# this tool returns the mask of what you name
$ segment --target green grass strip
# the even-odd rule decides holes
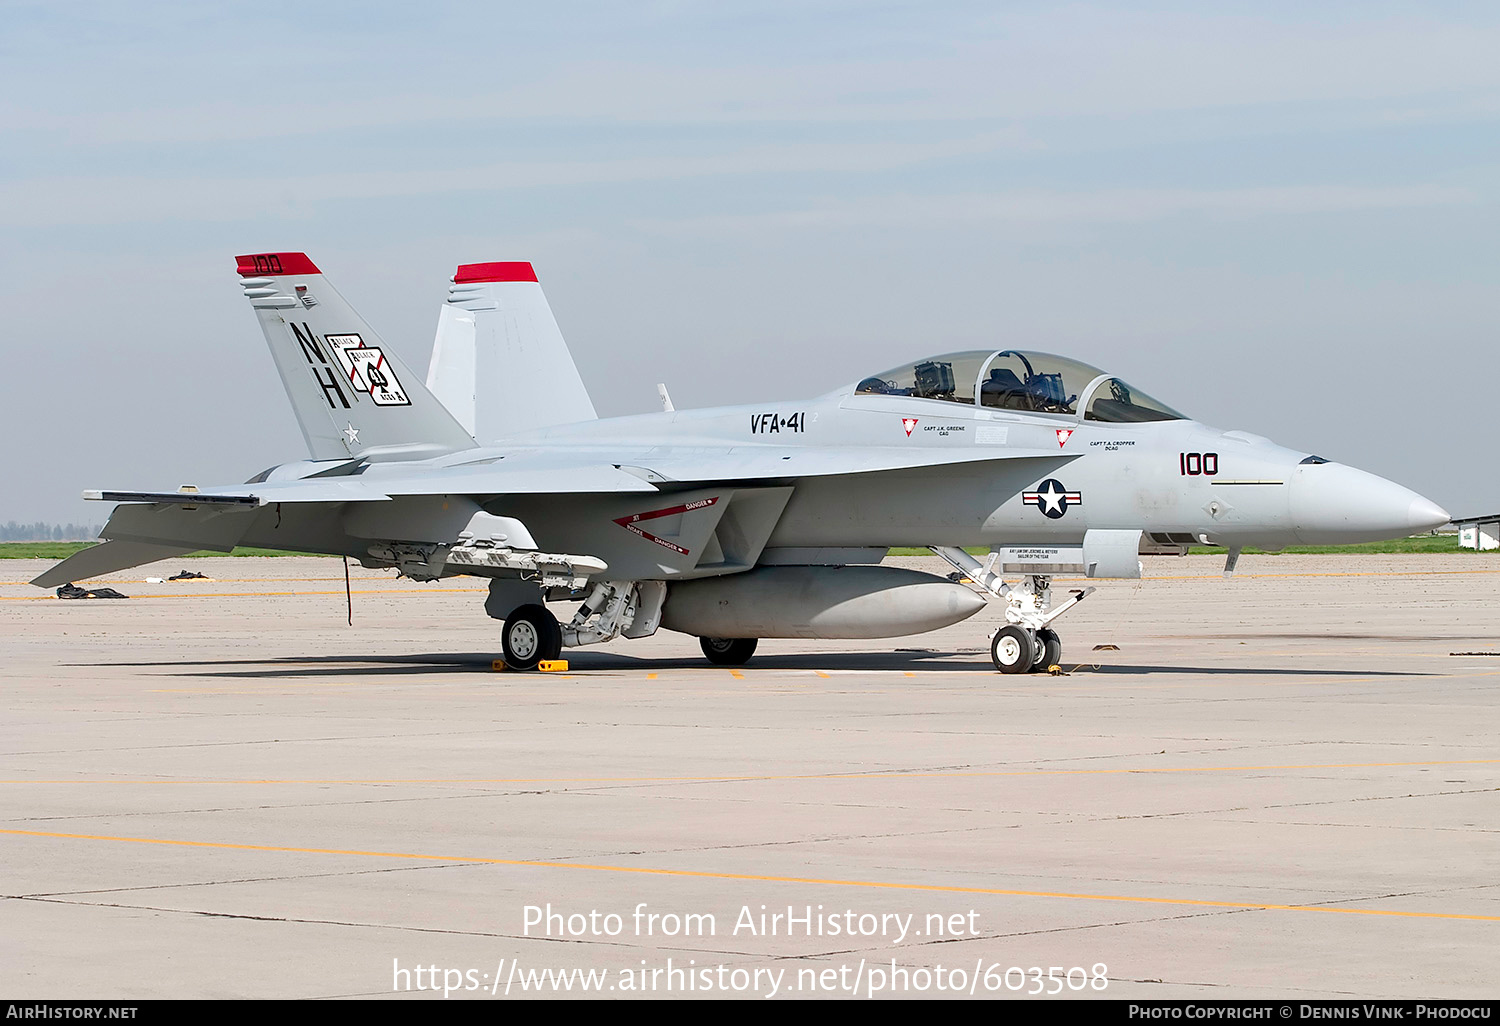
[[[49,542],[10,542],[0,543],[0,559],[64,559],[85,548],[91,547],[95,542]],[[247,547],[240,547],[229,553],[209,551],[195,551],[175,558],[193,558],[237,556],[275,557],[321,555],[281,550]]]

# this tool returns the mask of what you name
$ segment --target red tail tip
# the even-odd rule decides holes
[[[319,270],[304,253],[268,253],[236,256],[237,273],[245,277],[259,277],[287,275],[321,274]]]
[[[457,284],[463,284],[493,282],[539,282],[534,270],[530,262],[490,262],[462,265],[458,267],[453,280]]]

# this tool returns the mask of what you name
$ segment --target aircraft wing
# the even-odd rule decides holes
[[[608,457],[622,462],[606,462],[603,454],[582,455],[539,451],[518,453],[488,462],[439,468],[415,468],[392,463],[359,475],[223,486],[184,492],[93,490],[83,492],[83,498],[120,503],[155,503],[224,509],[251,508],[276,503],[329,503],[387,501],[397,496],[442,495],[598,494],[657,491],[657,483],[760,480],[872,473],[997,460],[1044,459],[1069,461],[1077,456],[1038,449],[975,448],[966,450],[784,446],[741,446],[714,450],[658,447],[625,454],[615,449]]]
[[[218,508],[227,511],[257,507],[275,503],[330,503],[388,501],[396,496],[453,494],[458,495],[649,492],[658,490],[652,484],[608,464],[549,466],[537,462],[512,466],[504,461],[485,465],[429,469],[421,473],[368,474],[332,479],[311,479],[223,486],[187,492],[89,490],[83,493],[83,498],[120,503],[146,503]]]
[[[261,507],[276,504],[324,505],[334,509],[351,502],[367,507],[406,497],[440,497],[457,496],[544,494],[654,493],[658,489],[640,477],[608,464],[565,462],[555,459],[507,466],[505,462],[414,471],[399,464],[379,465],[391,471],[341,477],[241,484],[190,491],[85,491],[85,498],[119,503],[103,532],[108,541],[77,552],[30,582],[40,587],[50,587],[201,549],[229,553],[241,542]]]
[[[238,508],[252,508],[278,501],[311,502],[337,502],[389,500],[389,495],[367,486],[358,479],[314,479],[271,483],[260,483],[215,487],[203,490],[162,492],[135,490],[87,490],[82,493],[84,499],[120,503],[157,503],[196,507],[210,507],[228,511]]]
[[[869,474],[976,462],[1030,460],[1071,461],[1076,455],[1038,449],[976,447],[971,449],[942,448],[762,446],[748,445],[728,448],[654,447],[608,453],[523,451],[490,461],[447,467],[376,464],[357,475],[251,483],[188,491],[88,491],[84,497],[119,503],[104,532],[109,542],[78,552],[31,582],[44,588],[199,549],[227,552],[240,544],[260,508],[274,504],[340,505],[353,503],[366,510],[396,500],[444,499],[448,496],[559,495],[655,493],[663,483],[770,482],[789,484],[800,478]]]

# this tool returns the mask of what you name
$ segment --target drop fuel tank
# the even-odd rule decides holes
[[[903,568],[864,566],[768,566],[737,574],[670,584],[660,625],[668,629],[702,637],[741,638],[872,639],[920,633],[948,626],[970,617],[986,605],[985,599],[970,589],[940,577]]]

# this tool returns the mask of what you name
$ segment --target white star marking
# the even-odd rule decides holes
[[[353,427],[352,423],[349,423],[346,429],[342,432],[347,436],[350,445],[356,444],[358,441],[359,430]]]
[[[1044,512],[1050,509],[1063,510],[1063,498],[1066,493],[1058,485],[1056,481],[1048,481],[1048,489],[1037,493],[1041,501]]]

